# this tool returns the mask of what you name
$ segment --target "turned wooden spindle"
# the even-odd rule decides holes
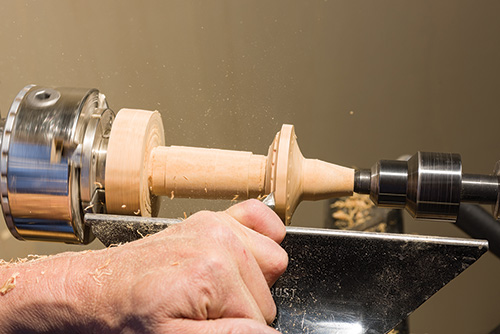
[[[313,159],[305,159],[300,152],[292,125],[284,125],[271,144],[267,156],[254,154],[250,152],[173,146],[164,146],[164,132],[160,114],[156,112],[130,109],[122,109],[118,114],[113,124],[108,145],[105,175],[106,206],[108,213],[123,214],[140,214],[144,216],[155,215],[157,209],[156,196],[164,196],[185,198],[238,199],[258,198],[273,192],[276,200],[276,211],[287,225],[300,200],[315,200],[349,195],[353,194],[354,176],[353,169]]]

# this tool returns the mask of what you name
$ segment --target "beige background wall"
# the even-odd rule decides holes
[[[495,1],[278,1],[217,1],[4,1],[0,3],[0,108],[4,117],[16,93],[25,85],[31,83],[53,86],[96,87],[106,94],[112,108],[132,107],[161,110],[166,128],[167,142],[172,144],[249,150],[263,154],[282,123],[294,123],[304,155],[350,166],[369,166],[380,158],[392,158],[419,150],[458,152],[462,154],[465,172],[488,173],[499,158],[498,137],[500,84],[499,3]],[[412,333],[486,333],[500,323],[500,261],[488,254],[416,312],[411,319]],[[15,241],[1,225],[0,257],[4,258],[82,248]],[[434,235],[462,235],[453,225],[408,220],[408,231]],[[321,226],[324,218],[324,203],[301,205],[294,224]],[[176,205],[168,199],[164,201],[162,215],[174,216],[203,207],[219,208],[227,205],[186,202]]]

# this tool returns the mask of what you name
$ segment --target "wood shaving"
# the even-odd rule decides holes
[[[2,295],[2,296],[6,294],[12,290],[16,287],[16,281],[19,274],[20,273],[14,273],[0,288],[0,295]]]
[[[231,201],[233,202],[237,200],[239,196],[238,194],[236,195],[235,195]]]
[[[102,285],[102,279],[106,276],[111,276],[112,274],[112,270],[108,268],[110,262],[109,258],[106,263],[98,267],[93,271],[89,273],[96,282],[98,285]]]
[[[261,201],[267,197],[268,195],[267,194],[263,195],[259,194],[257,198],[255,199],[260,200],[261,200]]]
[[[124,204],[120,207],[122,208],[126,208],[126,205]]]
[[[10,261],[6,261],[2,259],[0,259],[0,266],[4,266],[9,267],[13,264],[13,260],[11,259]]]
[[[140,238],[146,238],[150,236],[152,235],[150,234],[143,235],[140,231],[140,230],[135,231],[142,237]]]
[[[354,226],[364,223],[371,218],[369,214],[373,204],[367,195],[354,194],[353,196],[342,200],[338,200],[331,204],[331,208],[337,210],[332,213],[332,216],[335,220],[336,227],[342,229],[353,229]]]
[[[141,211],[139,208],[138,210],[134,212],[135,215],[139,215]]]
[[[47,258],[49,256],[47,255],[30,254],[27,255],[27,260],[30,261],[34,261]]]
[[[185,211],[184,213],[183,211],[184,219],[187,219],[187,215]]]
[[[347,198],[338,199],[329,206],[332,207],[333,227],[338,229],[355,230],[360,230],[374,232],[388,232],[388,226],[389,222],[385,220],[385,215],[381,214],[378,210],[374,210],[374,205],[368,195],[355,194],[351,197]]]
[[[189,179],[187,176],[183,176],[183,177],[185,180],[189,180]]]
[[[48,257],[47,255],[28,254],[26,258],[17,258],[15,262],[13,259],[6,261],[2,259],[0,259],[0,267],[4,266],[8,268],[15,265],[24,263],[28,263],[42,259],[44,259]]]
[[[171,191],[171,194],[170,199],[173,200],[175,196],[174,195],[174,191]]]

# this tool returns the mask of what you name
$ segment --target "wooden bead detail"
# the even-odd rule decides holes
[[[305,159],[299,149],[293,125],[285,124],[277,134],[269,149],[268,154],[266,173],[266,193],[274,193],[276,204],[275,211],[286,224],[290,224],[292,215],[302,199],[315,200],[352,195],[354,183],[354,171],[355,170],[315,159]]]

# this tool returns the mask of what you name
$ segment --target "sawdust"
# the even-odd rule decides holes
[[[370,200],[369,196],[357,194],[356,194],[343,200],[338,200],[331,204],[331,208],[337,210],[332,213],[332,216],[335,220],[336,227],[342,229],[353,229],[353,227],[364,223],[371,218],[370,211],[374,205]]]
[[[380,214],[375,208],[375,206],[368,195],[353,194],[353,196],[340,199],[338,199],[330,205],[332,209],[333,224],[335,229],[350,230],[360,230],[372,232],[388,232],[388,223],[385,216]]]
[[[110,263],[110,259],[108,259],[104,264],[98,267],[93,271],[89,273],[97,284],[98,285],[102,285],[102,279],[106,276],[111,276],[112,274],[112,270],[108,268],[108,267]]]
[[[26,260],[25,258],[25,262],[30,262],[47,258],[50,256],[46,255],[30,254],[29,254],[28,253]]]
[[[141,230],[136,230],[136,231],[143,239],[148,237],[152,235],[153,234],[147,233],[149,234],[144,235],[139,231]]]
[[[256,199],[261,201],[265,199],[268,195],[267,194],[263,195],[259,194],[257,198]]]
[[[44,259],[50,257],[46,255],[28,254],[26,258],[18,258],[14,261],[13,259],[6,261],[2,259],[0,259],[0,267],[4,267],[8,268],[15,265],[25,263],[30,263],[39,260]]]
[[[11,259],[10,261],[6,261],[2,259],[0,259],[0,267],[4,266],[7,267],[8,267],[13,264],[13,260]]]
[[[2,296],[13,290],[16,286],[16,282],[17,278],[19,275],[19,273],[14,273],[0,288],[0,295],[2,295]]]

